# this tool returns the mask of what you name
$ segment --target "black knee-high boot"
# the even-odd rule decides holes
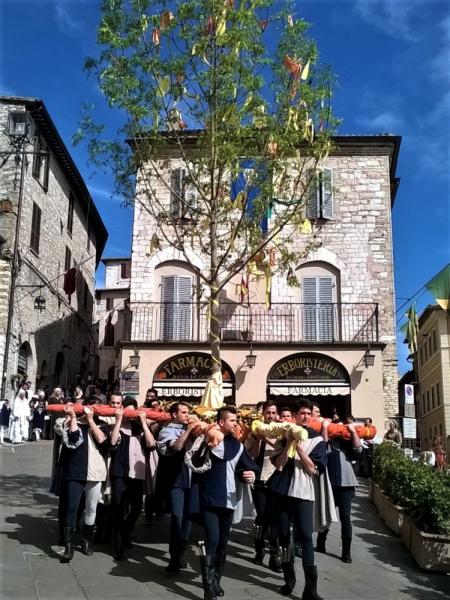
[[[326,553],[326,541],[329,530],[328,529],[318,533],[316,547],[316,551],[320,553]]]
[[[341,558],[342,562],[347,563],[352,563],[351,548],[352,537],[342,537],[342,554]]]
[[[225,551],[221,552],[217,552],[216,558],[215,577],[215,592],[217,597],[223,597],[225,593],[223,589],[220,585],[220,583],[222,576],[226,560],[227,555]]]
[[[281,548],[281,565],[284,577],[285,584],[280,591],[282,595],[290,595],[295,587],[296,583],[296,579],[294,563],[294,559],[291,547],[286,548]]]
[[[206,555],[205,550],[204,542],[199,542],[200,557],[201,573],[204,592],[204,600],[216,600],[216,591],[215,586],[216,572],[215,568],[216,556]]]
[[[91,545],[93,535],[94,525],[88,525],[84,524],[82,533],[81,546],[82,553],[90,557],[93,553],[92,543]]]
[[[305,578],[305,587],[302,596],[302,600],[323,600],[323,598],[317,594],[317,585],[318,575],[316,566],[303,567]]]
[[[118,529],[114,529],[114,541],[115,551],[114,556],[113,558],[118,561],[123,561],[124,559],[124,555],[125,545],[123,540],[122,531]]]
[[[279,547],[275,546],[271,546],[270,549],[269,567],[273,572],[280,573],[282,572],[281,563],[279,555]]]
[[[257,565],[263,565],[265,550],[264,527],[259,525],[254,525],[254,536],[255,554],[254,563]]]
[[[65,551],[61,557],[60,562],[65,563],[69,562],[73,558],[75,542],[75,527],[64,527],[64,537]]]

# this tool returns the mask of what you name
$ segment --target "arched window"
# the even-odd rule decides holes
[[[114,326],[108,319],[108,321],[105,326],[104,337],[104,346],[114,346]]]
[[[64,386],[66,382],[65,371],[65,358],[63,352],[58,352],[56,356],[55,368],[54,377],[54,382],[55,386],[63,385]]]
[[[331,342],[336,340],[338,330],[340,315],[340,274],[338,269],[329,263],[316,261],[303,264],[297,270],[297,276],[301,285],[300,289],[302,308],[302,339],[306,342]]]
[[[28,371],[31,365],[31,361],[30,360],[32,355],[31,348],[28,342],[24,342],[19,348],[17,368],[17,372],[23,375],[28,373]]]
[[[115,366],[113,365],[108,369],[108,373],[107,378],[109,383],[111,383],[114,381],[115,375]]]

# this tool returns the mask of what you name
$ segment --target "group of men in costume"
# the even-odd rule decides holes
[[[272,439],[253,430],[243,444],[234,435],[237,425],[237,415],[234,407],[224,407],[217,410],[216,421],[221,434],[221,443],[211,446],[194,434],[196,425],[191,419],[188,406],[181,402],[170,405],[170,422],[160,427],[147,422],[144,411],[138,413],[138,421],[123,421],[123,409],[116,395],[112,397],[116,415],[105,428],[105,422],[95,423],[86,406],[86,416],[78,419],[69,404],[65,409],[67,415],[62,427],[63,448],[59,462],[62,472],[61,497],[63,502],[65,550],[63,560],[72,560],[74,547],[74,528],[78,502],[68,499],[68,489],[76,488],[77,500],[84,489],[89,514],[83,530],[82,551],[92,555],[92,491],[101,480],[111,495],[112,517],[109,521],[115,532],[115,560],[123,560],[125,549],[132,546],[130,536],[141,510],[150,455],[157,456],[156,492],[170,502],[171,512],[168,573],[175,574],[187,567],[185,555],[194,519],[204,527],[204,539],[199,543],[201,572],[205,600],[213,600],[224,595],[221,580],[226,561],[228,541],[233,522],[238,522],[242,515],[242,504],[250,485],[255,513],[255,563],[262,566],[268,537],[270,553],[269,568],[284,575],[283,595],[290,595],[296,584],[292,538],[294,533],[301,556],[305,580],[302,600],[320,600],[317,590],[318,575],[314,560],[313,531],[319,531],[317,551],[325,552],[325,542],[330,522],[336,520],[335,503],[338,508],[343,526],[343,562],[351,562],[350,546],[351,538],[350,507],[357,483],[351,467],[350,454],[358,452],[361,444],[358,435],[349,427],[351,438],[350,443],[328,442],[327,429],[329,421],[323,420],[321,432],[309,427],[313,408],[308,400],[302,399],[293,406],[291,416],[303,433],[299,439],[287,428],[283,436]],[[261,418],[266,424],[289,420],[287,413],[281,420],[276,405],[269,401],[263,405]],[[88,478],[94,467],[89,459],[97,458],[95,452],[102,454],[108,467],[95,481]],[[76,482],[70,474],[71,469],[83,477]]]

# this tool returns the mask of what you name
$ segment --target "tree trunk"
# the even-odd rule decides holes
[[[209,289],[211,290],[210,301],[210,337],[212,361],[212,372],[213,374],[221,370],[220,343],[220,333],[219,310],[220,305],[219,302],[219,298],[216,286],[213,286]]]

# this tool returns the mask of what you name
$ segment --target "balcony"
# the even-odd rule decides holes
[[[294,303],[273,304],[267,309],[263,305],[255,303],[244,304],[227,302],[220,305],[219,314],[222,341],[227,343],[247,341],[250,331],[253,343],[320,343],[327,344],[337,342],[357,343],[378,341],[378,305],[371,303],[348,303],[316,304]],[[128,316],[128,334],[123,341],[144,341],[176,343],[183,342],[209,342],[208,304],[204,302],[190,303],[133,303]]]

